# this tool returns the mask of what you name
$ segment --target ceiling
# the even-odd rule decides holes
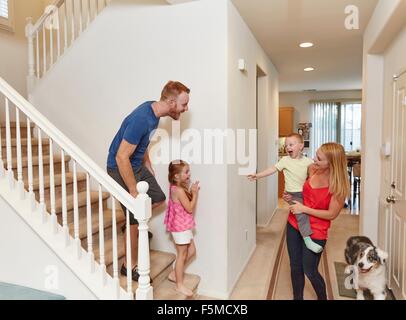
[[[320,91],[361,89],[362,83],[362,36],[376,6],[378,0],[232,0],[243,18],[280,73],[280,92],[290,92],[316,89]],[[359,8],[360,24],[360,30],[347,30],[344,23],[346,18],[345,9],[347,5],[355,5]],[[312,42],[316,45],[312,48],[303,49],[298,46],[303,42]],[[312,72],[304,72],[304,68],[311,66],[317,69]]]

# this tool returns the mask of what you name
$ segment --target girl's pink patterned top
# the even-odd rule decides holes
[[[167,231],[172,232],[181,232],[195,228],[195,223],[194,219],[193,214],[188,213],[181,203],[177,203],[172,200],[172,191],[178,187],[172,185],[170,188],[170,193],[169,198],[168,205],[165,217],[164,222],[167,227]]]

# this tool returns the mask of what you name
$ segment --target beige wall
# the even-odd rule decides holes
[[[32,16],[35,22],[42,14],[45,2],[51,0],[14,0],[14,19],[15,29],[13,33],[2,29],[0,29],[0,76],[8,82],[24,96],[27,96],[26,85],[26,78],[28,71],[27,42],[25,36],[26,17]]]

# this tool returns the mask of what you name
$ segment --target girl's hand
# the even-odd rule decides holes
[[[192,184],[191,189],[191,190],[193,194],[197,194],[199,192],[200,188],[199,181],[196,181],[196,182]]]
[[[257,174],[250,174],[252,175],[248,175],[247,177],[249,181],[256,181],[258,179]]]
[[[294,214],[296,215],[297,214],[304,213],[305,207],[304,205],[299,202],[295,201],[293,201],[294,204],[289,206],[289,210]]]
[[[293,197],[289,194],[286,192],[284,192],[283,195],[284,202],[285,200],[287,203],[291,202]]]

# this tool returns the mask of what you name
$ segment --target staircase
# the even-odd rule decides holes
[[[132,299],[135,291],[137,299],[168,299],[179,300],[187,298],[175,292],[175,285],[167,279],[175,259],[174,254],[159,251],[149,250],[148,237],[148,221],[151,215],[151,206],[150,199],[146,194],[148,187],[144,181],[137,185],[140,194],[135,201],[101,169],[88,158],[60,132],[44,119],[33,106],[0,78],[0,91],[5,97],[6,104],[5,121],[1,121],[0,183],[8,185],[8,191],[0,190],[0,195],[24,217],[24,213],[14,198],[30,202],[31,214],[37,216],[44,225],[48,224],[53,228],[37,229],[37,233],[47,242],[53,242],[49,236],[58,235],[63,238],[65,251],[55,247],[53,248],[63,260],[69,260],[71,269],[81,274],[81,280],[86,283],[93,276],[99,283],[93,287],[93,293],[101,299]],[[139,283],[132,281],[130,273],[122,276],[119,271],[124,260],[124,249],[126,233],[121,232],[123,224],[129,226],[129,220],[121,210],[120,202],[125,204],[140,222],[139,231],[139,254],[138,263],[140,276]],[[200,278],[194,275],[185,275],[186,286],[196,291]],[[15,121],[9,121],[12,117],[9,107],[15,104]],[[68,251],[73,252],[77,261],[71,262],[71,256],[64,256]],[[113,295],[107,294],[109,285],[112,289]],[[20,121],[22,112],[27,121]],[[132,260],[129,254],[127,264]],[[32,224],[27,216],[26,222]],[[127,252],[131,251],[128,244]]]
[[[149,249],[148,232],[148,222],[151,216],[151,203],[146,193],[149,185],[141,183],[137,186],[140,196],[135,200],[126,192],[76,146],[46,119],[28,102],[4,81],[0,77],[0,98],[5,95],[5,119],[1,119],[0,158],[0,195],[36,230],[38,234],[69,266],[99,299],[134,299],[152,299],[181,300],[187,298],[175,291],[175,285],[167,279],[176,258],[173,254]],[[32,92],[35,87],[73,45],[78,37],[84,32],[110,2],[109,0],[56,0],[52,6],[47,7],[46,11],[34,25],[31,18],[27,18],[26,34],[28,41],[28,49],[29,71],[27,79],[28,94]],[[122,226],[129,225],[128,215],[122,212],[120,203],[124,204],[135,216],[139,223],[139,247],[138,268],[140,276],[139,282],[132,281],[130,269],[126,275],[120,275],[121,266],[124,261],[125,247],[130,252],[128,234],[122,232]],[[31,225],[36,223],[29,215],[23,216],[21,201],[28,201],[31,212],[40,217],[42,225]],[[198,276],[185,274],[185,285],[196,293],[200,280]],[[127,257],[127,265],[131,264],[130,253]],[[9,186],[1,190],[1,182]],[[70,259],[73,251],[74,259]],[[15,114],[12,108],[14,104]]]

